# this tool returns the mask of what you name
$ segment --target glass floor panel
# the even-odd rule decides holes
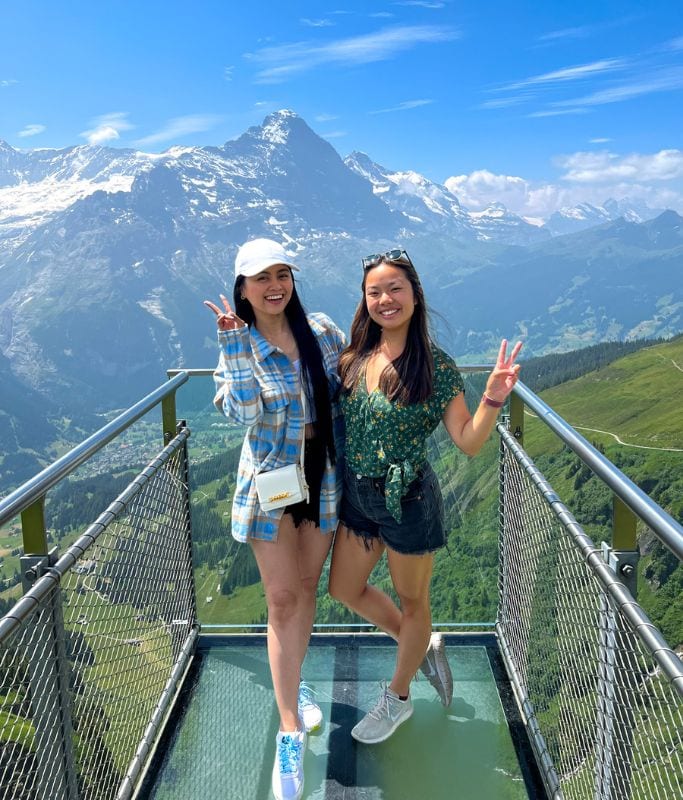
[[[385,743],[363,746],[350,737],[350,730],[377,699],[380,679],[391,678],[396,646],[386,637],[372,635],[314,636],[310,646],[302,674],[314,689],[325,718],[322,730],[309,735],[305,763],[305,799],[318,800],[516,800],[545,797],[505,679],[493,636],[447,636],[447,651],[454,678],[454,697],[450,708],[444,709],[428,681],[420,676],[410,686],[415,713]],[[148,800],[191,800],[195,798],[224,798],[228,800],[264,800],[272,797],[270,786],[277,721],[264,637],[202,637],[199,653],[182,690],[180,706],[167,727],[139,796]]]

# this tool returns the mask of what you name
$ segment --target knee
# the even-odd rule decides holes
[[[299,600],[297,593],[287,588],[278,588],[267,593],[267,601],[269,620],[272,622],[289,619],[296,611]]]
[[[402,614],[409,617],[422,616],[426,614],[430,614],[430,603],[428,595],[409,596],[399,595],[399,601]]]

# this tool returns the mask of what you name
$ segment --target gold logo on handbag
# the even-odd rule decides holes
[[[291,492],[285,491],[278,494],[273,495],[268,498],[268,502],[274,502],[279,500],[288,498],[291,496]]]
[[[272,470],[255,473],[254,477],[256,490],[261,508],[265,511],[270,511],[301,502],[309,502],[309,488],[305,480],[304,459],[305,423],[304,425],[300,451],[299,462]],[[304,420],[306,405],[304,391],[302,385],[300,394]]]

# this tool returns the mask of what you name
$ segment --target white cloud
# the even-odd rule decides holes
[[[591,144],[601,144],[610,142],[613,139],[606,137],[600,137],[596,138],[593,138],[589,140],[590,145]]]
[[[14,79],[4,79],[0,80],[0,87],[3,88],[8,87],[12,85],[14,85],[18,83],[18,81]]]
[[[336,25],[333,21],[325,19],[317,19],[301,18],[300,23],[309,27],[319,28],[326,27],[330,27]]]
[[[500,202],[513,212],[523,217],[547,219],[555,211],[584,203],[600,206],[609,198],[647,205],[652,208],[672,208],[683,214],[683,150],[663,150],[658,153],[619,155],[608,152],[580,152],[556,158],[555,163],[563,172],[554,182],[532,181],[519,176],[496,174],[486,170],[478,170],[468,174],[453,176],[445,181],[446,187],[471,211],[482,211],[494,202]]]
[[[431,2],[427,0],[403,0],[395,3],[395,5],[420,7],[428,9],[439,9],[445,7],[445,2]]]
[[[327,122],[332,121],[338,119],[338,116],[326,113],[321,113],[314,117],[316,122]]]
[[[416,100],[404,101],[395,106],[368,112],[371,114],[377,114],[390,113],[398,111],[403,111],[431,104],[435,101],[429,99],[420,99]]]
[[[200,133],[211,129],[223,119],[220,115],[190,115],[179,117],[169,120],[165,127],[153,134],[138,139],[135,144],[139,146],[146,146],[179,139],[189,134]]]
[[[445,182],[446,187],[457,196],[461,203],[469,209],[477,211],[485,209],[493,202],[500,202],[512,210],[524,207],[527,203],[530,190],[530,184],[522,177],[496,174],[486,170],[477,170],[467,175],[459,175],[448,178]]]
[[[90,145],[102,145],[107,142],[119,139],[120,136],[117,129],[109,125],[103,125],[93,130],[83,132],[80,135],[85,137]]]
[[[565,109],[548,109],[529,113],[526,116],[530,118],[540,118],[560,116],[574,114],[583,114],[588,112],[585,108],[567,108]]]
[[[611,28],[627,26],[637,21],[638,17],[634,15],[629,16],[616,16],[610,19],[592,24],[573,27],[552,31],[538,37],[538,41],[545,46],[560,41],[571,39],[583,39],[599,35],[604,31]]]
[[[93,119],[90,123],[93,127],[91,129],[81,132],[79,135],[87,140],[89,145],[101,145],[109,141],[120,139],[120,132],[132,129],[136,127],[127,120],[128,114],[124,112],[114,112]]]
[[[595,29],[595,26],[588,25],[584,26],[574,27],[549,32],[540,36],[538,41],[547,42],[571,38],[571,39],[580,38],[584,38],[590,36]]]
[[[16,134],[20,137],[28,137],[40,134],[46,130],[46,126],[39,124],[30,124]]]
[[[246,58],[262,66],[255,78],[258,83],[275,83],[282,82],[290,77],[324,65],[358,65],[388,60],[421,44],[450,41],[459,37],[459,33],[450,28],[426,25],[390,27],[373,33],[337,40],[321,45],[303,42],[263,48],[253,53],[245,54]]]
[[[512,107],[528,101],[530,95],[524,94],[484,101],[478,108],[487,109],[492,109]]]
[[[587,183],[591,184],[631,180],[641,182],[674,180],[683,177],[683,150],[668,149],[652,154],[631,154],[623,157],[607,151],[593,152],[578,152],[568,156],[558,158],[557,163],[565,172],[561,179],[575,183]]]
[[[586,107],[602,105],[627,100],[644,95],[658,92],[675,90],[683,88],[683,68],[674,68],[653,73],[641,80],[635,82],[618,85],[577,98],[553,102],[553,106],[560,106]]]
[[[625,59],[619,58],[605,59],[585,64],[568,67],[534,76],[500,87],[500,91],[509,91],[531,86],[561,83],[583,79],[606,73],[624,69],[628,63]]]
[[[235,67],[233,66],[226,66],[223,70],[223,76],[224,80],[230,82],[233,78],[233,74]]]

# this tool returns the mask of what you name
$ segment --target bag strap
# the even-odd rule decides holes
[[[300,398],[302,406],[303,418],[303,427],[299,457],[299,462],[303,476],[305,474],[304,470],[305,456],[305,445],[306,433],[305,426],[306,410],[307,406],[306,401],[306,396],[302,371],[299,369],[300,394]],[[254,467],[254,472],[258,471]],[[253,459],[253,452],[252,454],[252,461]]]
[[[304,380],[305,380],[302,367],[299,372],[300,390],[300,394],[303,416],[303,427],[299,461],[303,477],[304,474],[304,460],[305,450],[306,428],[306,394],[304,386]]]

